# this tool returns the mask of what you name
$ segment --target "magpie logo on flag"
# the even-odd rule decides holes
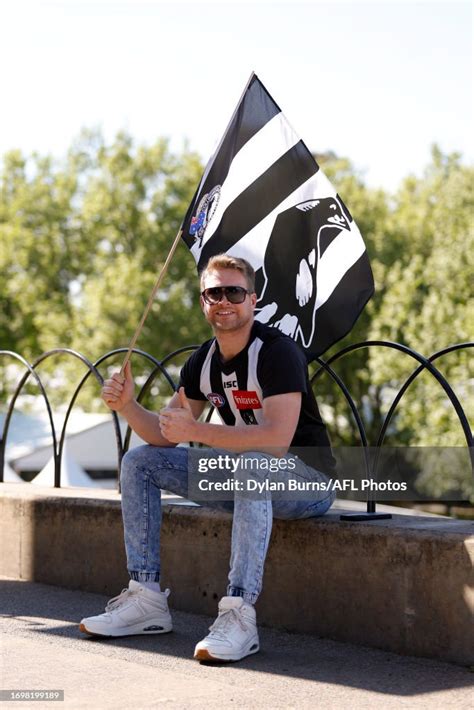
[[[256,75],[252,75],[216,151],[209,161],[182,225],[183,238],[197,262],[198,271],[202,270],[210,257],[223,252],[247,259],[256,270],[257,307],[255,317],[262,322],[280,329],[298,342],[310,358],[320,354],[349,332],[373,292],[373,278],[363,239],[349,211],[303,142],[296,134],[275,102]]]

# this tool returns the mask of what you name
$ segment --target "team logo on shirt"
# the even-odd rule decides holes
[[[221,407],[225,405],[225,400],[223,396],[218,393],[210,393],[206,395],[206,396],[213,406],[217,407]]]
[[[232,393],[237,409],[241,410],[252,409],[261,409],[262,405],[259,399],[256,391],[233,390]]]

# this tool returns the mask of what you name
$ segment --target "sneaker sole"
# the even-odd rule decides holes
[[[170,628],[165,628],[154,630],[147,631],[141,630],[126,631],[125,629],[113,634],[107,634],[89,630],[83,623],[80,623],[79,628],[80,631],[90,636],[105,638],[114,638],[135,635],[152,635],[169,633],[174,629]]]
[[[218,662],[235,662],[240,660],[248,656],[257,653],[260,649],[258,644],[256,648],[250,650],[240,655],[236,655],[231,657],[227,656],[228,657],[213,655],[206,649],[199,649],[194,655],[194,659],[199,661]]]

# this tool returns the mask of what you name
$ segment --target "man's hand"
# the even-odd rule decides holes
[[[171,408],[168,407],[161,410],[159,414],[160,429],[163,435],[169,442],[176,443],[180,443],[193,440],[193,435],[195,420],[192,411],[190,403],[186,396],[184,388],[180,387],[179,394],[180,406]]]
[[[125,368],[123,377],[120,372],[114,373],[110,379],[105,380],[101,393],[102,398],[105,403],[111,410],[119,412],[125,408],[133,399],[134,395],[134,384],[130,362],[128,362]]]

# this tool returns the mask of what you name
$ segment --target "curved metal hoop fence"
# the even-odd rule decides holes
[[[105,354],[93,363],[76,351],[64,348],[57,348],[44,353],[31,363],[13,351],[0,350],[0,362],[12,361],[20,364],[24,370],[8,402],[0,440],[0,482],[3,481],[6,449],[12,416],[18,399],[29,380],[33,379],[37,386],[46,410],[53,451],[54,467],[54,487],[61,487],[61,465],[68,425],[71,413],[81,391],[92,375],[101,387],[104,378],[99,368],[116,356],[126,352],[127,348],[116,349]],[[452,352],[474,348],[474,342],[457,343],[438,351],[427,357],[400,343],[376,340],[357,343],[343,348],[326,360],[317,357],[318,368],[311,379],[312,386],[325,374],[334,382],[344,398],[355,421],[361,445],[366,453],[369,443],[361,413],[350,391],[333,367],[340,359],[362,349],[378,347],[395,350],[415,362],[416,366],[397,392],[382,423],[375,445],[378,451],[383,446],[389,425],[393,420],[406,392],[412,383],[426,370],[435,380],[443,391],[455,414],[473,462],[473,433],[461,402],[448,381],[433,363],[440,358]],[[77,384],[67,407],[60,432],[55,427],[52,407],[43,381],[38,371],[41,364],[51,357],[67,357],[76,359],[83,364],[85,372]],[[133,350],[134,357],[146,361],[152,368],[136,397],[140,403],[150,392],[157,379],[162,379],[170,396],[178,386],[169,370],[176,369],[175,361],[178,357],[196,349],[198,345],[191,345],[176,350],[160,360],[145,352],[137,349]],[[122,458],[130,446],[131,431],[128,426],[123,437],[117,413],[111,412],[116,442],[117,458],[117,470],[120,471]],[[210,419],[212,411],[211,407],[206,417]]]

